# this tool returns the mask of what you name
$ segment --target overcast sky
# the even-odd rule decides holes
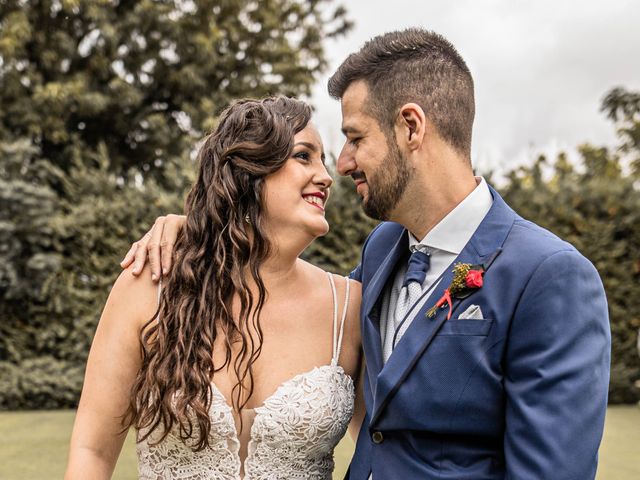
[[[472,157],[475,167],[482,172],[490,168],[504,171],[543,152],[554,156],[560,150],[569,150],[586,141],[599,145],[616,145],[615,132],[612,125],[599,110],[600,102],[607,91],[616,86],[640,90],[640,0],[433,0],[417,1],[395,0],[342,0],[356,26],[347,36],[326,44],[331,68],[315,87],[312,100],[317,110],[315,119],[323,136],[326,150],[337,153],[342,144],[339,103],[329,98],[326,92],[326,80],[343,59],[370,38],[386,31],[415,26],[431,29],[447,37],[457,48],[469,66],[475,81],[476,103]]]

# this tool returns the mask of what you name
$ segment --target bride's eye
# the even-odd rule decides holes
[[[305,151],[302,151],[294,154],[294,158],[297,158],[307,162],[310,160],[310,155],[309,153]]]

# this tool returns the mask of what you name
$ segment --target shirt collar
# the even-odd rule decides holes
[[[440,250],[458,255],[471,238],[478,227],[492,206],[493,199],[484,177],[476,177],[477,185],[473,191],[437,224],[432,228],[420,242],[409,232],[409,247],[411,251],[422,250],[425,246],[427,251]]]

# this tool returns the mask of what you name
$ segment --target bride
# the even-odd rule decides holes
[[[136,428],[140,479],[330,479],[333,468],[333,450],[351,422],[357,433],[362,414],[354,411],[354,387],[361,365],[359,324],[360,284],[324,271],[298,258],[312,240],[328,232],[324,211],[332,181],[325,168],[322,142],[310,119],[310,108],[303,102],[285,97],[237,101],[222,114],[218,128],[206,139],[200,151],[198,177],[186,199],[186,224],[176,246],[172,272],[158,286],[149,275],[134,276],[127,268],[114,284],[98,326],[87,363],[85,382],[73,430],[66,479],[110,478],[129,427]]]

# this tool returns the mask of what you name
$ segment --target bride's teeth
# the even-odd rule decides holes
[[[322,205],[322,202],[320,198],[315,196],[304,196],[306,197],[302,197],[309,203],[318,205]]]

